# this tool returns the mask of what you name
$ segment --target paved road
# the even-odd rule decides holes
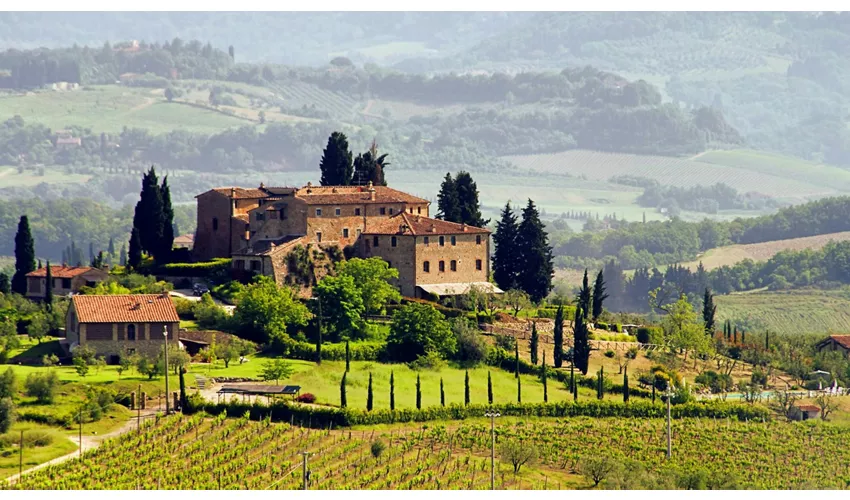
[[[189,289],[180,289],[168,292],[171,296],[180,297],[192,301],[200,301],[200,297],[194,295],[193,290]],[[213,298],[214,302],[218,305],[224,308],[228,313],[232,313],[236,306],[228,305],[217,299]]]

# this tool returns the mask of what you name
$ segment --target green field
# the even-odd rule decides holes
[[[751,329],[761,332],[767,329],[774,333],[791,334],[816,333],[826,335],[830,333],[850,333],[850,294],[842,291],[794,290],[794,291],[746,293],[716,296],[718,321],[731,320],[742,325],[751,325]]]
[[[686,187],[697,185],[709,185],[722,182],[742,192],[757,192],[774,197],[802,202],[805,198],[832,195],[843,189],[850,189],[850,173],[834,167],[820,166],[815,181],[807,178],[810,163],[785,157],[765,156],[744,150],[727,152],[722,152],[723,156],[709,157],[714,163],[702,160],[712,152],[693,159],[656,156],[598,152],[583,150],[572,150],[559,153],[502,157],[520,169],[531,172],[579,176],[592,180],[605,181],[614,176],[627,175],[651,178],[662,184]],[[767,168],[772,158],[776,158],[780,167],[773,171]],[[834,182],[828,183],[823,179],[832,173],[836,175]]]
[[[58,169],[54,168],[46,168],[43,175],[39,175],[39,169],[33,169],[26,170],[19,174],[17,167],[7,166],[0,166],[0,188],[15,187],[30,187],[38,185],[42,183],[54,184],[75,183],[85,183],[92,177],[89,175],[65,173]]]
[[[18,422],[5,434],[0,434],[0,480],[18,473],[21,462],[24,470],[56,458],[70,453],[79,448],[65,434],[55,428],[29,422]],[[23,456],[21,457],[19,443],[22,430],[25,437]],[[37,443],[34,439],[35,435],[40,439]]]

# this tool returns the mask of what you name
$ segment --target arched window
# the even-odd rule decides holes
[[[130,341],[135,341],[136,339],[136,325],[134,324],[129,324],[127,327],[127,340]]]

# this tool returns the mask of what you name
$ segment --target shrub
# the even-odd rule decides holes
[[[15,420],[15,405],[11,398],[6,397],[4,398],[0,398],[0,435],[8,432]]]
[[[637,330],[637,342],[644,344],[650,344],[650,329],[645,327],[639,327]]]
[[[40,404],[48,404],[53,402],[56,388],[59,382],[58,377],[54,371],[49,371],[45,373],[31,373],[27,378],[25,383],[26,389],[26,394],[31,397],[35,397]]]
[[[618,323],[613,325],[612,331],[614,331],[618,333],[623,333],[623,329],[621,324]]]
[[[515,337],[508,335],[497,334],[495,337],[497,347],[507,351],[515,351],[516,341]]]
[[[315,344],[310,342],[297,341],[290,338],[285,338],[276,345],[280,350],[282,354],[289,358],[311,361],[315,361]],[[384,355],[385,342],[373,342],[350,342],[350,359],[354,361],[379,361]],[[345,360],[345,343],[322,343],[322,360],[339,361]]]
[[[616,354],[612,349],[608,349],[604,354],[604,355],[609,358],[613,358],[617,355]]]
[[[767,385],[768,378],[766,374],[761,368],[757,367],[753,369],[751,377],[751,382],[754,384],[758,384],[763,386]]]
[[[464,318],[455,318],[452,322],[452,329],[456,339],[457,349],[455,355],[455,359],[467,365],[475,365],[485,361],[487,358],[489,350],[489,346],[484,340],[477,327],[472,326],[469,321]]]
[[[303,393],[305,394],[300,394],[295,400],[301,403],[308,403],[310,404],[315,403],[316,399],[315,395],[311,393]]]
[[[420,355],[417,359],[407,364],[411,369],[416,371],[427,370],[437,371],[443,368],[447,365],[446,361],[442,359],[438,353],[432,351],[424,355]]]
[[[210,261],[195,263],[171,263],[160,266],[153,270],[155,274],[162,274],[174,277],[196,277],[207,278],[221,272],[229,269],[231,265],[231,259],[227,258],[218,258]]]
[[[386,448],[386,444],[381,440],[377,440],[372,443],[370,447],[370,451],[373,457],[377,459],[382,455]]]
[[[48,446],[53,443],[53,435],[45,431],[39,430],[30,430],[24,434],[23,444],[25,448],[44,447]]]
[[[5,370],[0,376],[0,399],[5,398],[10,398],[14,397],[17,391],[17,379],[14,370],[10,367]]]
[[[596,328],[596,329],[603,330],[607,330],[609,329],[609,325],[607,323],[599,321],[595,324]]]
[[[195,303],[187,299],[180,297],[170,297],[174,305],[178,315],[182,319],[187,320],[191,320],[195,319],[194,309]]]

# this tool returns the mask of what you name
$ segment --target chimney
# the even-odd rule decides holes
[[[368,190],[370,194],[370,199],[371,201],[375,201],[376,197],[376,190],[374,189],[372,181],[369,181],[368,186]]]
[[[467,231],[467,227],[464,221],[461,225],[462,225],[462,228],[461,228],[463,232],[466,232]]]
[[[231,187],[231,198],[235,198],[236,194],[236,189],[235,187]]]
[[[261,182],[259,186],[259,189],[264,189],[264,187],[265,187],[263,182]]]

